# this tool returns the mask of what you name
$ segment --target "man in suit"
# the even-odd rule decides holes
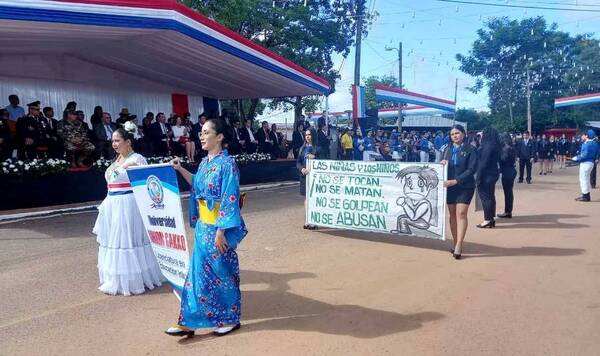
[[[328,136],[327,127],[325,124],[324,119],[322,121],[320,117],[319,122],[319,128],[317,134],[317,147],[318,157],[322,159],[330,159],[330,140]]]
[[[517,156],[519,159],[519,174],[518,183],[523,183],[523,175],[526,167],[526,180],[527,184],[531,184],[531,176],[532,164],[534,160],[536,153],[536,145],[534,141],[530,137],[529,132],[524,132],[522,140],[518,141],[516,149],[517,149]]]
[[[232,134],[232,137],[229,144],[229,153],[233,155],[237,155],[241,153],[242,153],[241,134],[241,125],[239,120],[237,120],[233,122]]]
[[[48,158],[62,158],[64,153],[63,150],[63,144],[57,132],[58,121],[54,117],[54,111],[52,107],[43,107],[43,116],[38,117],[39,125],[39,139],[38,152],[41,145],[47,149],[46,154]]]
[[[252,131],[252,121],[248,118],[244,123],[244,127],[240,131],[240,145],[244,148],[246,153],[251,154],[256,152],[258,142],[255,135]]]
[[[152,126],[151,130],[152,134],[151,135],[154,147],[155,155],[160,156],[169,156],[170,148],[170,142],[173,135],[170,125],[166,122],[166,118],[164,113],[158,113],[156,117],[156,122],[150,126]]]
[[[260,129],[256,133],[256,137],[258,141],[258,147],[260,153],[269,154],[273,155],[273,143],[267,121],[263,121]]]
[[[271,140],[273,143],[273,150],[272,159],[277,159],[281,157],[282,153],[282,145],[283,137],[281,133],[277,131],[277,126],[275,123],[271,125],[270,136]]]
[[[96,137],[96,154],[106,159],[113,159],[115,155],[115,152],[112,148],[112,135],[115,130],[117,130],[117,126],[112,122],[112,118],[110,113],[104,112],[102,116],[102,120],[101,124],[97,124],[94,128],[94,132]]]

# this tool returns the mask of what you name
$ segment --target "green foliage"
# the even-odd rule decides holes
[[[365,97],[367,104],[367,108],[379,108],[377,109],[397,107],[399,105],[393,102],[378,102],[376,99],[374,86],[377,84],[381,84],[397,88],[398,86],[398,79],[394,75],[384,74],[386,75],[378,76],[374,75],[363,79],[365,87]]]
[[[344,0],[313,0],[305,2],[296,0],[279,0],[275,2],[264,0],[180,0],[183,4],[196,10],[244,36],[328,80],[332,88],[340,73],[333,67],[333,56],[337,54],[346,57],[354,43],[356,28],[356,2]],[[298,117],[304,107],[308,110],[316,108],[316,98],[280,98],[270,101],[269,106],[273,109],[285,108],[285,104],[292,104]],[[370,19],[367,15],[364,29],[368,26]],[[360,0],[360,4],[364,8],[364,0]]]
[[[468,55],[458,54],[457,59],[461,64],[461,70],[477,78],[477,84],[470,90],[477,92],[487,87],[489,96],[491,113],[489,121],[500,128],[518,130],[526,130],[527,106],[527,88],[531,90],[533,129],[538,132],[551,127],[581,127],[584,122],[579,112],[600,114],[597,108],[567,110],[553,108],[554,98],[583,94],[600,91],[600,43],[589,35],[574,36],[557,30],[557,24],[548,25],[542,17],[530,18],[519,21],[504,17],[490,20],[486,23],[486,27],[478,30],[478,37]]]

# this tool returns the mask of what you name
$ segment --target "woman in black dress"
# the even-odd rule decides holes
[[[512,218],[513,204],[514,198],[513,191],[514,183],[517,173],[515,166],[516,158],[516,151],[513,146],[513,141],[508,133],[503,133],[500,138],[502,145],[500,160],[500,168],[502,187],[503,187],[505,203],[504,208],[504,213],[496,215],[502,218]]]
[[[556,156],[558,149],[558,143],[555,139],[553,135],[551,135],[549,139],[549,144],[547,169],[547,173],[552,173],[554,161],[556,160]]]
[[[299,148],[297,160],[296,165],[299,171],[300,181],[300,195],[306,196],[306,177],[308,174],[309,170],[307,166],[307,159],[315,159],[317,156],[317,149],[313,145],[313,130],[307,129],[304,133],[304,144]],[[316,226],[305,224],[303,229],[316,229]],[[306,198],[305,200],[305,206],[306,204]]]
[[[493,127],[488,127],[483,130],[481,145],[478,151],[478,158],[479,158],[476,177],[478,193],[482,203],[484,212],[484,221],[476,226],[480,228],[491,228],[495,227],[495,221],[494,219],[496,207],[495,190],[495,185],[499,177],[499,171],[500,151],[501,147],[498,133]]]
[[[446,149],[443,155],[443,159],[440,163],[448,166],[448,178],[443,184],[447,189],[447,203],[449,214],[449,220],[450,228],[454,243],[454,247],[451,251],[455,259],[461,259],[462,247],[468,224],[468,209],[474,193],[475,187],[475,181],[474,177],[477,167],[477,156],[475,148],[467,142],[465,142],[465,128],[461,125],[454,125],[450,132],[450,138],[452,142]]]
[[[568,155],[569,151],[570,144],[568,140],[567,139],[565,134],[562,134],[562,138],[558,141],[557,146],[557,155],[559,163],[559,168],[561,169],[566,168],[565,161],[566,163],[566,156]]]
[[[547,160],[549,147],[548,142],[545,135],[542,135],[541,139],[537,141],[536,148],[537,158],[540,166],[540,170],[539,175],[546,174],[545,167],[547,170]]]

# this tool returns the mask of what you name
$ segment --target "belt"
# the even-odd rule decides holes
[[[113,196],[120,195],[124,195],[133,193],[133,191],[132,190],[129,190],[125,191],[110,191],[109,190],[108,195]]]
[[[198,200],[199,215],[199,219],[202,223],[210,225],[214,225],[216,224],[219,213],[220,206],[220,202],[215,202],[212,210],[209,210],[207,205],[206,200]]]

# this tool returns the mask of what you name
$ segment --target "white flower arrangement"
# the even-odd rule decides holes
[[[244,154],[235,155],[233,156],[238,164],[241,165],[257,162],[262,162],[269,161],[271,158],[270,154],[255,153],[251,154],[243,153]]]
[[[29,161],[25,161],[13,159],[8,159],[2,162],[2,169],[0,172],[0,176],[43,176],[53,174],[57,174],[66,172],[70,166],[67,161],[58,159],[34,159]]]
[[[124,123],[123,128],[128,132],[134,135],[137,132],[138,128],[136,124],[132,121],[128,121]]]

